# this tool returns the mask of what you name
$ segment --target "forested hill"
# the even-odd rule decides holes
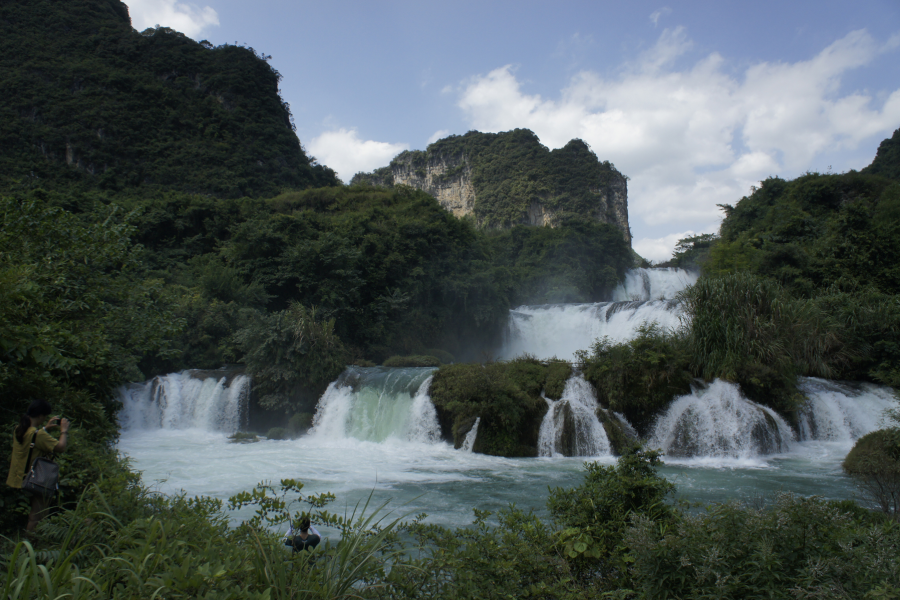
[[[287,188],[297,189],[337,184],[334,171],[310,161],[295,134],[288,105],[278,96],[279,73],[251,48],[196,42],[168,28],[149,29],[140,34],[132,28],[126,5],[117,0],[6,0],[0,4],[0,154],[0,191],[40,187],[46,189],[93,189],[133,193],[171,190],[222,197],[271,196]]]
[[[394,158],[389,165],[369,174],[359,173],[352,182],[388,186],[402,184],[426,191],[457,216],[471,215],[481,228],[502,229],[520,224],[558,226],[572,218],[587,219],[613,225],[621,230],[627,242],[631,241],[627,208],[627,179],[608,161],[600,161],[584,141],[575,139],[558,149],[550,151],[531,130],[517,129],[499,133],[469,132],[461,136],[452,135],[435,142],[424,151],[406,151]]]
[[[879,146],[876,157],[870,165],[862,170],[863,173],[867,173],[879,175],[894,179],[900,180],[900,129],[896,129],[891,138],[883,140]]]

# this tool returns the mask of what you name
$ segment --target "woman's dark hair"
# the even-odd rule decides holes
[[[16,428],[14,434],[19,443],[23,443],[25,433],[31,425],[31,418],[50,415],[52,412],[52,407],[48,401],[42,399],[32,400],[25,414],[20,417],[20,423]]]

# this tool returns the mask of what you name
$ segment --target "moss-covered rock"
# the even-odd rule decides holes
[[[511,457],[536,456],[540,425],[548,409],[546,401],[541,396],[548,384],[559,386],[555,382],[572,371],[568,365],[552,364],[548,366],[533,358],[527,357],[508,362],[481,364],[458,364],[442,366],[436,373],[431,386],[431,398],[435,405],[444,438],[460,448],[477,417],[481,419],[473,451],[486,454]]]
[[[270,440],[283,440],[291,438],[287,429],[280,427],[274,427],[269,429],[265,437]]]
[[[638,437],[633,431],[629,431],[621,422],[621,421],[605,409],[599,408],[596,414],[605,431],[614,455],[622,455],[629,448],[639,441]]]

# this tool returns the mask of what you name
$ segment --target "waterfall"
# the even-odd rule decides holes
[[[799,414],[799,436],[801,440],[835,441],[850,444],[860,437],[884,426],[883,414],[886,409],[898,407],[897,401],[890,388],[867,384],[856,385],[813,378],[800,378],[800,388],[807,399]]]
[[[145,383],[125,385],[119,389],[119,397],[123,406],[118,416],[122,429],[179,429],[194,428],[231,433],[238,431],[245,416],[250,386],[250,377],[226,372],[189,370],[157,377]]]
[[[477,435],[480,422],[480,417],[477,417],[472,427],[467,434],[462,444],[460,449],[465,452],[472,452]]]
[[[648,446],[662,449],[667,455],[675,457],[712,457],[747,458],[761,455],[785,452],[789,449],[794,438],[792,429],[778,414],[741,396],[739,386],[716,379],[708,388],[696,390],[691,394],[676,398],[654,424]]]
[[[617,302],[624,301],[643,301],[675,298],[676,294],[697,281],[700,273],[676,268],[640,268],[627,271],[624,281],[614,290],[612,300]]]
[[[557,401],[546,399],[550,408],[545,415],[539,430],[538,450],[540,456],[595,456],[611,454],[611,447],[605,431],[597,416],[598,403],[590,384],[579,374],[574,374],[566,383],[562,397]]]
[[[348,367],[335,382],[331,383],[319,401],[310,435],[333,439],[352,438],[370,441],[381,442],[391,439],[431,443],[437,442],[441,436],[435,408],[428,393],[434,368],[422,368]]]
[[[627,272],[625,280],[613,293],[613,301],[587,304],[562,304],[519,307],[510,311],[505,343],[501,353],[503,358],[510,359],[526,353],[541,358],[555,357],[564,360],[574,361],[577,350],[589,350],[596,339],[606,336],[615,342],[623,342],[634,338],[640,325],[656,322],[663,328],[677,328],[681,323],[682,310],[674,298],[677,293],[696,281],[698,275],[681,269],[635,269]]]

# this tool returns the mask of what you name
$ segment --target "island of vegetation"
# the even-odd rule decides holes
[[[455,442],[480,417],[485,429],[476,451],[510,456],[532,455],[544,394],[557,398],[573,366],[557,361],[481,361],[516,304],[597,301],[606,297],[635,261],[614,198],[621,175],[577,141],[550,153],[528,131],[451,137],[401,161],[436,181],[432,161],[443,155],[464,156],[473,192],[472,217],[455,217],[428,190],[387,180],[394,167],[347,186],[305,154],[277,89],[278,75],[254,49],[197,43],[165,27],[136,32],[119,0],[13,0],[0,5],[0,288],[0,422],[11,432],[29,398],[46,397],[74,423],[70,448],[59,460],[63,477],[54,510],[30,540],[19,537],[28,502],[8,487],[0,490],[0,588],[5,598],[623,598],[900,598],[900,531],[896,501],[872,510],[855,503],[780,495],[766,507],[724,503],[700,512],[671,502],[673,486],[655,471],[661,457],[604,422],[620,459],[612,468],[587,463],[582,485],[548,492],[546,520],[512,507],[494,516],[477,509],[473,525],[447,529],[417,517],[393,520],[371,505],[345,516],[328,511],[331,494],[305,495],[300,481],[266,483],[223,500],[155,494],[116,452],[117,386],[175,370],[237,364],[254,377],[254,408],[277,423],[302,422],[325,387],[348,363],[439,366],[431,389],[444,435]],[[726,211],[719,234],[682,239],[670,264],[702,269],[702,278],[682,296],[691,324],[675,332],[649,326],[627,344],[598,343],[580,357],[579,367],[606,409],[623,413],[638,429],[695,378],[732,380],[748,396],[791,420],[801,400],[796,378],[810,375],[900,386],[900,172],[900,130],[882,144],[872,165],[860,172],[768,179]],[[898,429],[892,425],[860,442],[843,467],[869,489],[897,490]],[[342,533],[340,542],[320,549],[315,560],[287,554],[270,527],[299,520],[301,509]],[[533,167],[531,182],[502,176],[505,165],[521,160]],[[243,507],[257,512],[235,527],[227,510]],[[528,225],[534,201],[547,227]],[[8,464],[9,444],[0,444],[0,463]],[[569,168],[576,188],[560,184]]]

